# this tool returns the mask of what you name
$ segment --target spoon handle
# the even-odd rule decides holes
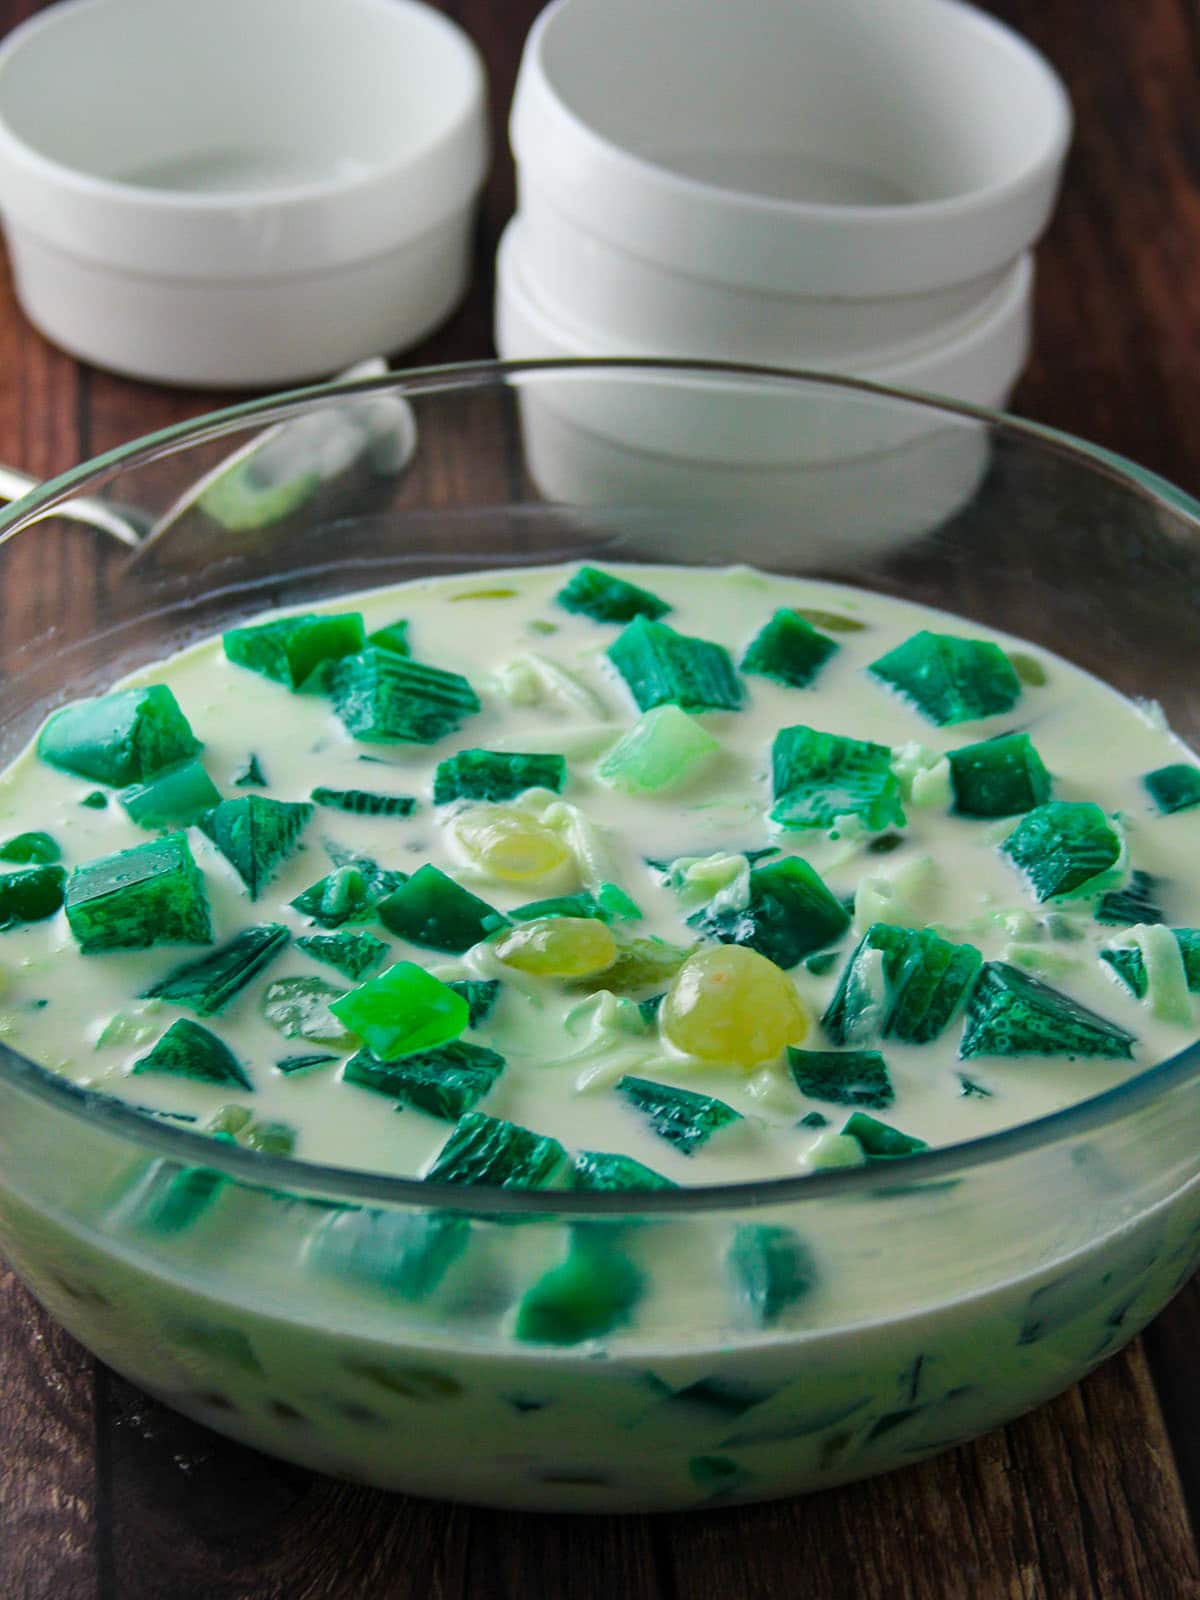
[[[60,516],[95,528],[113,537],[127,546],[135,547],[140,543],[141,533],[132,520],[99,501],[86,498],[74,498],[53,508],[47,515]],[[15,502],[39,486],[39,479],[0,464],[0,502]]]

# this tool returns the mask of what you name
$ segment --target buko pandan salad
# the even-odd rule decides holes
[[[1200,768],[1155,715],[1051,654],[945,614],[874,594],[754,572],[581,566],[432,579],[245,624],[137,672],[107,694],[58,709],[0,781],[3,1038],[35,1062],[145,1113],[257,1151],[446,1185],[633,1193],[886,1163],[1026,1121],[1117,1085],[1200,1034]],[[468,1447],[479,1497],[605,1503],[671,1501],[846,1476],[925,1451],[1006,1411],[1003,1388],[1051,1392],[1064,1371],[1127,1337],[1135,1296],[1186,1268],[1192,1227],[1126,1240],[1119,1261],[1014,1290],[994,1306],[1015,1365],[972,1401],[980,1313],[949,1313],[878,1345],[829,1332],[871,1321],[870,1282],[824,1270],[820,1241],[773,1222],[741,1224],[711,1263],[665,1226],[579,1225],[562,1259],[539,1259],[536,1228],[498,1228],[489,1247],[469,1216],[313,1215],[288,1269],[257,1265],[267,1299],[295,1319],[288,1335],[179,1308],[210,1262],[246,1243],[246,1194],[207,1168],[147,1162],[96,1192],[97,1230],[114,1240],[170,1236],[181,1252],[180,1282],[150,1292],[114,1244],[86,1335],[103,1349],[104,1305],[135,1294],[162,1372],[142,1379],[272,1449],[375,1478],[455,1493]],[[458,1365],[389,1367],[341,1328],[336,1347],[358,1390],[348,1399],[312,1382],[312,1362],[335,1360],[315,1325],[362,1281],[405,1308],[405,1340],[475,1341]],[[588,1462],[549,1476],[536,1441],[572,1382],[611,1388],[619,1357],[658,1344],[658,1363],[622,1372],[630,1392],[571,1422]],[[702,1352],[665,1346],[673,1301],[700,1280],[728,1306],[739,1372],[714,1377]],[[415,1401],[443,1403],[451,1421],[414,1475],[373,1423]],[[488,1354],[557,1356],[538,1381],[481,1377]],[[817,1397],[780,1401],[822,1329]],[[1039,1342],[1066,1329],[1072,1354],[1044,1357]],[[944,1284],[948,1304],[985,1284]],[[946,1200],[930,1228],[960,1225]]]

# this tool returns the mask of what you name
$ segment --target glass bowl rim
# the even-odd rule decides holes
[[[142,1112],[115,1096],[80,1087],[0,1043],[0,1083],[181,1164],[206,1166],[251,1189],[300,1191],[353,1204],[388,1205],[495,1216],[533,1215],[563,1221],[608,1214],[669,1215],[779,1206],[894,1189],[901,1183],[908,1191],[1115,1124],[1200,1075],[1200,1039],[1112,1088],[1054,1112],[981,1136],[890,1161],[736,1184],[684,1186],[671,1190],[614,1192],[512,1189],[439,1183],[255,1152]],[[979,423],[1048,453],[1065,456],[1200,531],[1200,501],[1121,455],[1057,429],[981,406],[822,371],[694,360],[613,357],[452,363],[394,372],[380,377],[322,383],[247,400],[139,437],[51,478],[0,514],[0,544],[53,512],[55,506],[124,469],[212,440],[255,420],[271,426],[334,397],[382,392],[406,395],[501,387],[520,374],[618,372],[739,380],[771,385],[843,390]]]

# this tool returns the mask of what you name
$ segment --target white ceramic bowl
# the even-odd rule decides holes
[[[0,47],[0,205],[22,309],[47,336],[80,357],[140,377],[199,385],[267,385],[320,375],[371,353],[412,344],[446,315],[465,289],[473,209],[487,166],[484,77],[476,50],[456,25],[415,0],[67,0],[16,29]]]
[[[749,360],[881,360],[965,319],[993,292],[1006,268],[1039,236],[1052,207],[1070,134],[1070,106],[1057,76],[1029,45],[984,14],[952,0],[706,0],[558,0],[539,17],[526,43],[510,123],[529,238],[527,264],[544,302],[606,332],[626,348]]]
[[[916,390],[995,409],[1003,406],[1026,360],[1030,342],[1033,271],[1032,256],[1026,252],[1006,273],[975,314],[945,337],[928,342],[898,361],[854,368],[854,375],[885,385]],[[673,354],[651,338],[633,347],[596,328],[560,320],[539,298],[526,268],[524,222],[518,215],[505,230],[497,256],[495,340],[501,359],[644,356],[657,357]],[[827,453],[823,432],[797,444],[794,425],[795,407],[771,409],[749,429],[730,434],[719,416],[711,429],[701,429],[694,414],[685,421],[655,403],[644,412],[617,407],[600,419],[601,425],[642,448],[673,454],[698,452],[705,460],[723,456],[739,462],[793,460],[798,447],[804,455]],[[841,429],[827,447],[840,458],[897,444],[896,427],[922,425],[921,412],[903,413],[887,413],[885,438],[879,435],[877,422],[866,435],[857,429]],[[774,415],[786,421],[778,436],[770,425]],[[789,364],[790,351],[779,350],[775,365]],[[738,414],[744,418],[754,409],[743,405]],[[606,407],[613,390],[603,389]]]

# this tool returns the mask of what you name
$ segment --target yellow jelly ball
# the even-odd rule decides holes
[[[660,1016],[664,1034],[678,1048],[702,1060],[748,1069],[779,1054],[787,1045],[802,1042],[809,1030],[809,1016],[786,972],[757,952],[739,945],[720,945],[698,951],[682,966],[661,1006]]]
[[[591,918],[555,917],[538,919],[519,925],[501,937],[493,947],[499,961],[520,971],[540,976],[567,979],[585,978],[600,973],[613,964],[617,954],[617,942],[607,924]]]
[[[454,831],[469,856],[497,879],[514,882],[538,880],[558,871],[571,860],[571,852],[562,837],[527,814],[512,808],[494,806],[471,809],[454,820]]]

